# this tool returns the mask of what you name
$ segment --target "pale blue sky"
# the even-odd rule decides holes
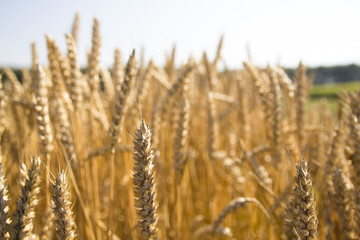
[[[76,11],[80,12],[80,27],[79,44],[81,65],[85,63],[85,49],[90,47],[92,20],[95,15],[99,18],[102,40],[101,63],[106,66],[111,66],[113,61],[113,51],[117,45],[122,51],[125,59],[134,47],[139,51],[144,45],[146,59],[153,58],[159,65],[164,63],[165,53],[169,53],[173,45],[177,45],[177,64],[185,62],[191,52],[198,59],[204,50],[213,58],[220,35],[224,33],[224,42],[223,55],[228,65],[233,68],[242,67],[242,61],[247,60],[246,45],[250,45],[253,62],[260,65],[281,63],[286,66],[296,66],[300,60],[309,66],[360,63],[360,0],[304,0],[300,1],[286,0],[265,0],[239,1],[191,0],[174,1],[166,0],[135,0],[131,1],[109,0],[100,1],[88,0],[14,0],[8,1],[0,0],[0,66],[17,66],[30,65],[31,58],[30,43],[36,41],[42,64],[47,63],[44,35],[47,33],[53,36],[62,50],[66,52],[64,34],[70,30]]]

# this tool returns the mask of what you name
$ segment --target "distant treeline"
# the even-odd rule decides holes
[[[314,84],[336,83],[340,83],[354,81],[360,81],[360,66],[353,64],[349,65],[335,66],[325,67],[321,67],[323,66],[312,68],[308,68],[308,74],[314,74],[315,78],[314,80]],[[285,70],[292,80],[295,75],[295,69],[290,68],[286,68]],[[13,70],[20,81],[22,80],[21,73],[21,69],[14,69]],[[2,72],[2,68],[0,68],[0,73]]]
[[[321,67],[323,66],[312,68],[308,68],[308,73],[310,74],[314,74],[315,78],[314,80],[314,84],[338,83],[341,83],[353,81],[360,81],[360,66],[353,64],[349,65],[335,66],[325,67]],[[285,69],[285,70],[289,76],[293,79],[295,74],[295,69]]]

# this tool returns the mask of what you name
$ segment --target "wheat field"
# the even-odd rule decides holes
[[[22,69],[21,82],[9,67],[1,73],[0,100],[0,145],[1,149],[0,174],[0,239],[67,239],[246,239],[358,239],[360,222],[360,92],[354,93],[342,92],[339,97],[337,115],[332,114],[324,100],[307,111],[307,103],[313,77],[307,74],[305,65],[299,63],[295,78],[291,80],[280,66],[257,67],[250,61],[245,61],[241,70],[229,70],[221,54],[223,39],[218,43],[216,58],[210,59],[205,52],[201,59],[191,58],[178,69],[175,65],[176,49],[167,57],[165,66],[159,66],[154,61],[145,62],[143,56],[134,50],[130,56],[123,56],[118,48],[114,52],[113,67],[109,70],[98,61],[101,51],[101,29],[98,19],[93,19],[92,42],[85,70],[79,67],[77,45],[79,18],[77,14],[71,31],[65,36],[68,51],[62,52],[54,39],[46,35],[48,65],[39,65],[37,44],[32,44],[32,68]],[[219,72],[218,64],[222,64],[226,67]]]

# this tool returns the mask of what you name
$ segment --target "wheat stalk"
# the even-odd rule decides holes
[[[195,234],[198,237],[208,234],[213,234],[225,231],[220,229],[222,229],[221,224],[224,220],[229,214],[234,212],[238,209],[244,207],[249,203],[255,203],[265,215],[269,220],[270,216],[265,208],[257,199],[253,198],[250,198],[240,197],[233,200],[227,205],[224,207],[210,227],[207,226],[198,230]]]

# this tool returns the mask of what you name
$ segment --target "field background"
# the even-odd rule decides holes
[[[2,3],[0,52],[0,240],[124,240],[128,239],[153,240],[235,240],[323,240],[341,239],[360,240],[360,34],[358,30],[360,1],[302,1],[294,4],[284,0],[234,1],[144,1],[74,1],[12,1]]]
[[[359,89],[359,81],[350,81],[352,82],[338,83],[320,84],[314,85],[312,86],[310,94],[310,100],[308,104],[308,109],[310,109],[320,102],[326,100],[332,113],[336,113],[338,105],[337,105],[339,93],[344,90],[350,92],[354,92]]]

